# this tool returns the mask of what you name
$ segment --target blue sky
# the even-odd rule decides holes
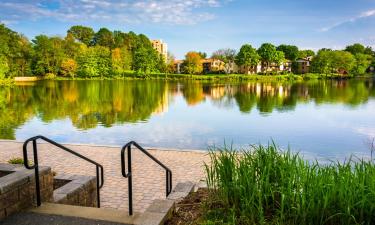
[[[263,42],[294,44],[303,49],[318,49],[324,47],[339,49],[344,47],[348,44],[358,42],[375,47],[375,0],[158,0],[23,0],[0,0],[0,21],[13,29],[26,35],[31,39],[36,35],[41,34],[64,36],[68,28],[73,25],[83,25],[90,26],[97,30],[101,27],[107,27],[112,30],[133,31],[137,33],[144,33],[152,39],[162,39],[168,43],[170,51],[178,58],[182,58],[186,52],[191,50],[204,51],[210,54],[220,48],[230,48],[239,49],[242,44],[249,43],[257,47]]]

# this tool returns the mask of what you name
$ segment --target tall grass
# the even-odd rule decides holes
[[[215,224],[285,224],[292,225],[309,224],[313,225],[320,224],[375,224],[375,165],[371,162],[352,158],[343,163],[333,162],[328,165],[321,165],[317,162],[311,163],[303,160],[301,156],[290,151],[280,151],[274,143],[267,146],[254,146],[250,149],[238,152],[226,147],[210,151],[211,163],[206,165],[207,181],[211,194],[211,206],[206,213],[206,218]]]

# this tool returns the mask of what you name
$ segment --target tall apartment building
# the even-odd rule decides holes
[[[152,40],[151,42],[154,49],[160,53],[162,56],[163,54],[164,59],[167,60],[168,49],[167,44],[168,43],[165,43],[161,40]]]

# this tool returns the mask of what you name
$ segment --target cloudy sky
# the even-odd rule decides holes
[[[226,47],[238,49],[243,43],[249,43],[256,47],[265,42],[271,42],[275,44],[288,43],[297,45],[301,48],[319,49],[323,47],[336,48],[341,48],[350,43],[358,42],[375,47],[375,0],[23,0],[0,0],[0,21],[13,29],[26,35],[31,39],[37,34],[57,35],[64,36],[67,29],[73,25],[83,25],[90,26],[97,30],[101,27],[107,27],[112,30],[133,31],[137,33],[143,33],[153,39],[162,39],[168,43],[170,51],[180,58],[188,51],[192,50],[203,51],[210,53],[216,49]]]

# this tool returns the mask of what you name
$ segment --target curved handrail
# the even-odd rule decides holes
[[[41,204],[40,192],[39,177],[39,166],[38,161],[37,142],[35,142],[39,139],[43,140],[53,145],[74,155],[96,166],[97,193],[97,198],[98,208],[100,208],[100,192],[99,190],[103,187],[104,183],[104,169],[102,165],[66,147],[52,140],[40,135],[27,139],[24,143],[23,148],[24,166],[28,169],[34,169],[35,171],[36,187],[37,201],[37,205],[40,206]],[[27,150],[27,148],[28,144],[32,141],[33,145],[34,165],[30,166],[29,164]]]
[[[133,215],[132,198],[132,172],[131,161],[132,163],[131,156],[131,147],[132,145],[149,157],[152,160],[166,170],[166,198],[171,193],[172,189],[172,171],[166,166],[148,152],[148,151],[143,148],[137,143],[135,141],[131,141],[122,147],[121,152],[121,170],[123,177],[128,178],[129,206],[129,215]],[[128,160],[128,172],[126,172],[125,159],[126,158],[125,153],[126,149],[127,150]]]

